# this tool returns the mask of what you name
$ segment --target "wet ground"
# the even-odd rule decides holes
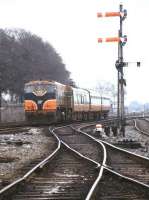
[[[0,186],[4,183],[10,182],[13,180],[15,180],[20,177],[21,170],[24,166],[27,163],[37,159],[40,159],[41,157],[45,157],[54,150],[55,146],[55,142],[54,138],[50,135],[48,128],[23,128],[22,131],[18,132],[18,130],[16,133],[13,131],[9,133],[5,134],[0,133]]]

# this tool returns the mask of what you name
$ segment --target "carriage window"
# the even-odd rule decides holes
[[[84,96],[81,96],[81,104],[84,104]]]
[[[109,99],[103,98],[103,104],[107,106],[109,106],[110,102]]]
[[[96,96],[92,96],[91,99],[92,104],[99,105],[101,104],[101,99],[100,98]]]

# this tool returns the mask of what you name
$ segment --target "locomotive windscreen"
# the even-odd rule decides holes
[[[44,96],[46,94],[50,94],[51,99],[52,98],[55,98],[56,94],[55,86],[51,84],[37,83],[35,84],[26,84],[24,90],[25,94],[30,93],[32,93],[36,96]]]

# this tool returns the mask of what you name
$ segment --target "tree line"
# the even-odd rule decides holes
[[[11,94],[15,94],[22,97],[23,91],[24,83],[33,80],[40,80],[38,79],[47,80],[55,80],[64,84],[69,83],[73,83],[73,81],[70,77],[70,72],[66,68],[63,62],[61,57],[52,46],[52,45],[44,41],[38,36],[22,29],[0,29],[0,92],[5,92],[9,91]]]

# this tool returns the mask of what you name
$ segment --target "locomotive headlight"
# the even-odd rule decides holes
[[[51,110],[55,111],[56,109],[56,105],[57,107],[56,103],[56,99],[51,99],[46,101],[45,101],[43,105],[43,110]]]
[[[26,111],[34,111],[38,109],[37,105],[34,101],[30,100],[25,100],[24,105],[25,112]]]

